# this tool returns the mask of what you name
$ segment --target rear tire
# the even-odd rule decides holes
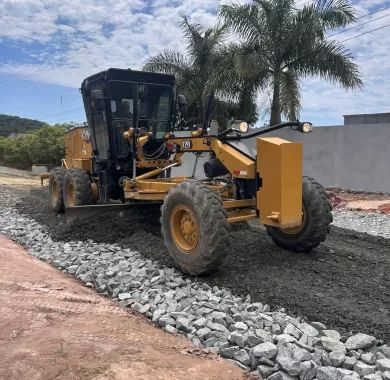
[[[72,169],[67,171],[64,180],[63,188],[64,202],[65,207],[69,207],[92,204],[93,202],[93,193],[91,187],[91,181],[90,177],[86,171],[79,169]]]
[[[206,274],[217,270],[226,254],[230,243],[229,231],[230,227],[227,221],[227,215],[220,197],[216,192],[199,183],[186,181],[171,189],[167,195],[161,208],[161,219],[160,217],[162,235],[169,254],[174,260],[178,267],[185,273],[196,275]]]
[[[60,213],[64,211],[63,187],[64,177],[66,173],[66,169],[62,167],[56,167],[50,172],[49,181],[49,191],[50,203],[52,208],[55,212]]]
[[[282,247],[295,252],[308,252],[317,246],[326,239],[326,237],[330,230],[330,224],[333,220],[332,213],[332,206],[323,187],[311,177],[303,177],[303,224],[301,228],[285,230],[269,226],[266,227],[268,233],[276,244]]]

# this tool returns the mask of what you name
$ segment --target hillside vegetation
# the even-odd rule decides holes
[[[31,169],[32,164],[52,164],[59,165],[64,155],[64,133],[67,125],[56,125],[54,126],[44,126],[35,131],[27,133],[21,134],[15,137],[6,137],[0,136],[0,165],[22,169]]]
[[[0,114],[0,136],[6,137],[12,134],[17,134],[29,132],[36,130],[44,126],[46,124],[40,121],[25,118],[21,118],[17,116],[8,115]]]

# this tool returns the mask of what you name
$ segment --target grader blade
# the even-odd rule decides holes
[[[144,208],[147,207],[155,206],[159,203],[149,202],[145,204],[137,202],[138,203],[112,204],[90,205],[77,206],[69,207],[65,208],[66,218],[67,223],[74,223],[74,222],[90,218],[94,216],[110,212],[118,212],[123,210],[127,210],[131,208],[140,207]]]

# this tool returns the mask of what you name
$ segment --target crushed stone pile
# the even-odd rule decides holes
[[[151,319],[154,323],[170,333],[183,334],[199,347],[211,350],[244,369],[255,372],[263,379],[342,380],[362,379],[367,380],[390,380],[390,347],[373,336],[361,333],[345,336],[319,322],[310,322],[298,317],[289,316],[284,309],[272,310],[267,304],[251,301],[250,296],[244,298],[236,296],[226,289],[183,277],[181,273],[144,257],[136,251],[110,243],[97,243],[92,240],[63,242],[52,240],[46,227],[12,209],[2,209],[0,213],[0,232],[26,247],[30,254],[53,265],[63,271],[75,276],[90,287],[94,287],[101,293],[116,299],[122,306],[131,308]]]
[[[351,211],[339,209],[333,213],[334,219],[333,224],[339,227],[346,228],[376,236],[380,236],[385,238],[390,239],[390,214],[382,214],[380,213]]]

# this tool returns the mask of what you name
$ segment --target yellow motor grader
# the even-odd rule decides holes
[[[311,132],[311,123],[289,122],[248,133],[248,124],[242,121],[232,121],[230,128],[220,133],[211,133],[208,122],[213,98],[209,97],[202,124],[187,132],[187,136],[175,135],[180,115],[185,114],[185,96],[178,95],[175,77],[170,75],[119,69],[110,69],[83,80],[81,89],[87,120],[86,126],[69,129],[65,136],[66,156],[62,161],[62,166],[56,168],[50,173],[49,186],[51,205],[56,212],[66,211],[67,217],[72,220],[104,211],[130,207],[146,207],[151,204],[161,203],[161,231],[167,250],[182,271],[196,276],[216,270],[228,250],[230,224],[255,219],[266,226],[266,230],[276,244],[295,252],[310,251],[324,241],[332,221],[331,205],[322,186],[309,177],[302,177],[302,146],[276,137],[258,137],[263,134],[285,127],[291,127],[303,132]],[[210,157],[204,165],[205,179],[196,180],[192,177],[171,177],[171,169],[181,165],[183,156],[187,152]],[[242,141],[256,137],[256,151],[249,149]]]

